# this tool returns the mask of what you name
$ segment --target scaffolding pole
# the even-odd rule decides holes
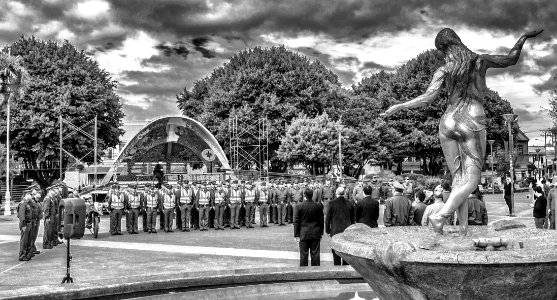
[[[268,131],[269,127],[267,118],[263,118],[252,121],[242,121],[236,116],[230,116],[229,126],[231,134],[230,138],[231,164],[236,173],[243,169],[250,167],[255,167],[260,179],[264,176],[264,169],[269,170]]]

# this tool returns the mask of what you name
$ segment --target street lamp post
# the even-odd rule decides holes
[[[514,144],[512,132],[512,123],[517,121],[518,115],[514,114],[504,114],[503,116],[508,126],[509,140],[509,150],[510,168],[511,190],[511,209],[512,213],[509,215],[514,218],[514,175],[513,156],[513,152]]]
[[[341,142],[341,132],[343,128],[343,126],[341,123],[341,118],[339,118],[339,120],[338,124],[335,125],[336,130],[337,129],[338,134],[338,138],[339,156],[339,165],[340,171],[339,169],[340,176],[340,180],[342,180],[343,174],[343,169],[342,156],[341,149],[342,151]]]
[[[539,167],[540,169],[540,161],[539,163],[540,157],[539,152],[542,150],[539,148],[534,150],[536,151],[536,178],[540,179],[538,178],[542,177],[540,175]]]
[[[6,188],[4,206],[4,216],[11,215],[11,206],[10,177],[10,109],[10,92],[8,89],[9,81],[10,77],[8,67],[3,72],[1,81],[2,86],[1,88],[5,98],[6,104],[6,124],[7,122],[6,129]]]
[[[492,194],[495,194],[495,185],[493,173],[493,143],[496,141],[494,140],[488,140],[486,141],[490,144],[491,156],[490,162],[491,166],[491,178],[492,190]]]

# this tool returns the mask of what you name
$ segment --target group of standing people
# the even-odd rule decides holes
[[[160,189],[155,185],[149,185],[121,187],[117,184],[113,184],[110,188],[107,202],[111,217],[110,234],[115,235],[122,235],[121,219],[126,216],[126,228],[129,234],[138,234],[138,222],[141,215],[143,222],[143,231],[149,233],[157,233],[156,218],[160,214],[160,230],[167,232],[174,232],[174,220],[178,230],[187,232],[193,229],[208,230],[211,226],[216,230],[222,230],[226,227],[233,229],[240,229],[242,225],[249,229],[254,227],[256,210],[259,209],[260,227],[268,227],[270,222],[282,226],[294,222],[294,212],[295,206],[303,201],[305,189],[312,189],[312,200],[323,205],[322,213],[326,210],[329,200],[333,200],[335,189],[340,184],[329,181],[297,181],[273,180],[256,184],[250,181],[231,180],[231,181],[198,182],[180,181],[176,185],[162,184]],[[359,189],[360,184],[355,184],[353,190],[343,192],[347,198],[364,198]],[[374,187],[379,201],[381,193],[381,186]]]
[[[557,199],[557,182],[551,182],[543,177],[540,181],[534,178],[530,178],[529,191],[528,197],[533,200],[532,208],[533,206],[533,214],[535,227],[541,229],[550,229],[555,230],[555,202]]]
[[[395,226],[431,226],[428,217],[440,211],[450,195],[450,183],[446,182],[437,186],[429,196],[429,192],[415,187],[408,177],[401,182],[395,180],[390,182],[388,191],[380,187],[381,193],[377,193],[376,180],[357,184],[352,194],[358,194],[361,189],[362,197],[346,198],[347,185],[341,184],[336,188],[335,198],[320,202],[313,200],[313,191],[309,187],[304,191],[305,202],[297,205],[294,214],[294,236],[299,243],[300,253],[300,266],[307,266],[311,255],[311,266],[320,266],[320,241],[324,231],[331,236],[344,232],[346,228],[355,223],[361,223],[373,228],[378,226],[378,220],[380,212],[380,205],[384,200],[385,208],[383,218],[383,222],[386,227]],[[465,224],[474,225],[487,225],[488,220],[487,213],[481,192],[477,189],[468,198],[468,217]],[[332,250],[334,265],[348,264]],[[457,216],[447,219],[448,224],[460,224]],[[387,194],[387,199],[382,198]],[[326,210],[324,215],[322,209]]]
[[[321,202],[313,200],[313,190],[307,188],[304,193],[306,199],[304,203],[297,205],[294,214],[294,236],[299,243],[300,253],[300,266],[308,266],[308,254],[311,253],[311,266],[320,266],[320,241],[324,232],[331,236],[341,233],[353,223],[362,223],[372,227],[378,227],[378,220],[380,212],[380,203],[384,202],[386,207],[385,214],[389,226],[408,225],[411,208],[411,203],[408,196],[412,194],[413,185],[408,178],[403,184],[393,180],[388,189],[377,183],[377,176],[373,176],[371,182],[357,183],[353,188],[352,193],[348,192],[351,187],[341,182],[335,189],[334,199],[325,199]],[[345,261],[332,250],[333,260],[334,265],[348,265]],[[397,211],[405,211],[408,208],[408,212],[399,217]]]
[[[19,221],[20,236],[19,261],[29,261],[36,255],[41,253],[37,248],[35,243],[39,232],[40,222],[43,218],[44,220],[43,249],[51,249],[63,243],[58,237],[58,229],[61,223],[59,208],[60,201],[64,198],[67,198],[67,188],[62,185],[55,185],[48,188],[45,196],[43,197],[41,189],[39,185],[34,184],[23,192],[23,197],[17,208],[17,214]]]

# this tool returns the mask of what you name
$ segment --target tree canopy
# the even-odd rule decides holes
[[[223,66],[214,70],[212,74],[195,82],[190,90],[186,89],[177,96],[179,107],[185,115],[198,119],[214,133],[224,149],[228,150],[229,129],[228,120],[230,116],[249,121],[264,117],[270,120],[270,143],[273,171],[284,171],[285,163],[303,163],[313,174],[319,174],[331,166],[333,154],[337,151],[329,133],[325,130],[340,120],[345,127],[342,148],[345,174],[357,176],[366,163],[390,166],[396,163],[400,171],[404,158],[415,157],[422,161],[422,169],[425,174],[438,174],[442,172],[445,164],[438,136],[438,123],[446,108],[447,94],[443,91],[435,102],[428,106],[399,112],[387,120],[381,119],[380,114],[392,105],[410,100],[423,93],[427,88],[436,69],[444,63],[442,54],[436,50],[429,50],[408,61],[393,72],[382,71],[364,79],[349,90],[342,88],[335,74],[316,61],[312,61],[283,47],[264,49],[257,47],[239,53]],[[496,92],[489,90],[486,96],[487,138],[497,140],[495,147],[501,146],[507,135],[502,114],[513,112],[509,102],[501,98]],[[303,130],[300,126],[307,126],[314,129]],[[323,125],[322,132],[316,129]],[[316,144],[309,144],[305,141],[312,141]]]
[[[338,105],[342,98],[338,91],[341,87],[336,75],[325,67],[318,61],[312,61],[303,56],[288,50],[284,46],[265,49],[258,47],[242,51],[234,56],[221,67],[214,69],[211,75],[196,81],[191,89],[185,88],[177,97],[178,106],[184,115],[194,118],[204,124],[215,136],[226,152],[228,152],[230,135],[228,123],[230,116],[237,116],[239,120],[248,122],[262,118],[267,118],[269,122],[269,145],[271,160],[271,171],[285,171],[286,164],[276,159],[276,152],[287,127],[293,119],[301,115],[312,117],[322,114],[326,107]],[[246,145],[251,142],[246,140]]]
[[[445,164],[438,136],[438,127],[439,121],[446,108],[447,94],[443,90],[438,98],[430,105],[418,108],[401,111],[389,118],[389,125],[399,133],[400,140],[393,145],[398,149],[391,149],[394,159],[398,164],[400,170],[403,157],[415,157],[421,160],[424,174],[439,174],[443,169]],[[444,62],[442,54],[436,50],[428,50],[407,62],[392,73],[381,72],[364,79],[358,84],[353,87],[354,94],[367,98],[375,98],[380,110],[384,111],[392,105],[408,101],[423,93],[427,88],[436,69],[440,67]],[[497,140],[497,145],[502,145],[507,136],[505,124],[502,114],[513,112],[509,102],[503,99],[494,91],[488,90],[485,100],[484,108],[486,112],[487,124],[487,138]]]
[[[341,142],[347,134],[347,129],[335,128],[340,123],[332,121],[326,113],[313,118],[303,117],[295,118],[287,128],[285,135],[281,140],[280,146],[277,152],[278,158],[290,164],[301,163],[312,175],[319,175],[323,174],[327,171],[333,160],[333,155],[338,155],[338,130],[341,130]]]
[[[18,150],[14,154],[16,158],[22,158],[29,176],[45,187],[58,177],[59,143],[59,116],[79,127],[97,116],[98,120],[98,158],[102,158],[103,150],[117,145],[122,132],[120,128],[123,114],[119,97],[115,94],[116,82],[112,80],[107,72],[98,67],[98,63],[90,58],[67,41],[61,44],[51,41],[44,41],[31,37],[22,36],[15,42],[5,48],[11,48],[11,54],[22,56],[22,62],[30,77],[29,87],[24,96],[13,98],[11,113],[11,138],[12,148]],[[63,148],[79,159],[84,156],[83,162],[93,163],[93,141],[80,134],[75,134],[63,141]],[[5,111],[2,111],[0,126],[1,138],[5,140],[6,124]],[[65,168],[70,160],[66,157],[63,164]],[[64,136],[71,131],[65,126]],[[91,126],[87,129],[92,132]]]

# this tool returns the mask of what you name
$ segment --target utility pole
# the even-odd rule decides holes
[[[552,136],[554,149],[554,155],[552,168],[553,174],[554,177],[557,173],[557,164],[556,166],[557,160],[557,127],[551,129]]]
[[[62,171],[63,153],[63,126],[62,117],[60,114],[59,119],[59,180],[62,181]]]
[[[505,114],[503,115],[506,121],[508,126],[509,140],[509,150],[510,168],[511,190],[511,212],[512,210],[511,217],[515,216],[514,213],[514,171],[513,156],[514,144],[512,130],[512,123],[517,121],[518,115],[514,114]]]
[[[549,178],[549,170],[547,162],[548,158],[547,146],[547,142],[548,132],[549,134],[551,133],[551,129],[547,129],[545,130],[541,130],[542,134],[543,132],[544,140],[544,147],[545,165],[544,167],[545,171],[545,176]]]
[[[494,140],[488,140],[486,141],[490,144],[491,156],[491,161],[490,159],[491,167],[491,178],[492,190],[492,194],[495,194],[495,186],[493,170],[493,158],[494,160],[493,153],[493,143],[496,141]]]
[[[6,68],[2,75],[2,92],[4,95],[5,100],[7,104],[6,109],[6,164],[6,187],[4,209],[4,216],[11,215],[11,202],[10,179],[10,117],[10,110],[11,112],[10,103],[10,91],[8,90],[8,86],[10,77],[8,68]]]
[[[535,149],[536,153],[536,163],[535,165],[537,170],[537,174],[536,174],[539,180],[540,176],[541,178],[539,170],[540,166],[540,156],[539,152],[541,151],[541,148],[537,148],[539,149]]]
[[[340,180],[342,180],[343,174],[342,151],[341,140],[341,134],[343,127],[343,126],[341,123],[341,118],[339,118],[339,120],[338,124],[335,125],[336,130],[337,128],[338,136],[339,155],[339,165],[340,171],[339,169],[340,176]]]
[[[98,145],[97,141],[98,135],[98,120],[97,115],[95,115],[94,122],[94,185],[96,188],[97,184],[97,155]]]

